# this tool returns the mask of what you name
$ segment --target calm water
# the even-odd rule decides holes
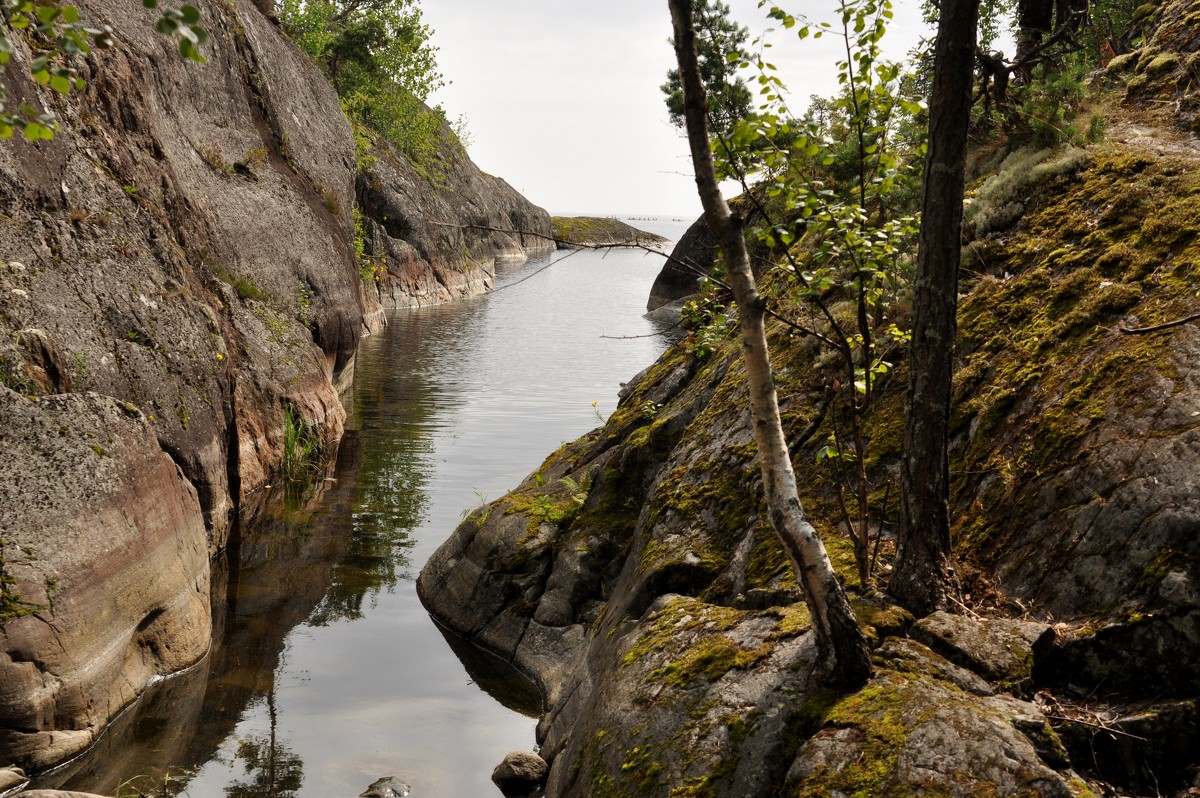
[[[416,599],[414,580],[422,564],[470,509],[511,489],[557,447],[596,426],[615,407],[618,385],[654,360],[666,342],[641,315],[661,258],[621,250],[556,254],[500,273],[495,293],[453,305],[394,313],[386,330],[363,342],[350,409],[353,426],[319,495],[288,501],[291,509],[268,512],[214,570],[214,648],[205,661],[189,672],[162,682],[118,722],[91,754],[38,784],[111,794],[137,787],[146,793],[187,794],[196,798],[268,796],[356,796],[379,776],[396,775],[412,785],[414,798],[499,796],[488,776],[507,751],[534,746],[534,722],[537,698],[486,658],[464,650],[470,673]],[[683,223],[639,221],[634,224],[676,240],[686,227]],[[505,689],[486,693],[479,685],[497,680]]]

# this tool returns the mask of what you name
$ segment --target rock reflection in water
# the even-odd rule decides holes
[[[478,498],[504,494],[562,442],[585,432],[615,403],[617,384],[648,364],[663,345],[640,312],[657,264],[638,253],[581,253],[549,269],[535,261],[500,275],[511,287],[486,298],[392,315],[387,329],[360,347],[348,432],[338,452],[336,468],[309,491],[274,490],[243,509],[242,531],[213,571],[214,644],[208,658],[193,671],[162,683],[135,706],[91,754],[38,784],[112,795],[134,775],[143,794],[220,798],[235,795],[312,797],[356,794],[385,774],[412,785],[413,795],[466,798],[498,794],[488,775],[508,750],[532,747],[539,695],[508,666],[452,638],[447,644],[418,601],[412,576]]]
[[[248,777],[229,784],[225,791],[230,796],[291,796],[300,788],[304,763],[277,737],[275,707],[276,672],[284,652],[286,635],[305,620],[317,624],[360,617],[366,597],[391,588],[411,570],[404,552],[408,543],[356,519],[362,454],[358,436],[352,430],[344,437],[329,477],[316,480],[301,496],[282,487],[257,498],[228,551],[213,564],[213,648],[195,668],[156,684],[115,723],[88,754],[36,780],[34,787],[76,789],[115,795],[122,791],[169,796],[186,791],[193,773],[213,758],[248,710],[258,702],[266,702],[270,722],[267,736],[249,736],[238,742],[234,756]]]

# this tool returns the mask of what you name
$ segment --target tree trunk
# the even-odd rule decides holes
[[[779,414],[764,325],[765,302],[757,292],[740,221],[732,215],[718,188],[705,118],[705,96],[698,69],[691,0],[668,0],[673,19],[675,47],[685,99],[685,118],[698,189],[709,226],[713,229],[723,252],[739,313],[750,398],[750,410],[759,452],[758,456],[771,520],[805,592],[821,654],[823,679],[839,686],[858,687],[869,678],[871,669],[869,648],[820,539],[803,513]]]
[[[979,0],[942,0],[940,10],[930,111],[930,127],[914,298],[914,312],[901,479],[901,517],[896,564],[889,591],[915,614],[925,615],[945,605],[952,585],[949,509],[948,431],[956,322],[958,276],[967,133],[972,99],[972,83]]]

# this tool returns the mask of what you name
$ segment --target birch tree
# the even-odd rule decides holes
[[[673,22],[674,42],[684,99],[684,116],[699,194],[709,226],[719,240],[738,310],[750,400],[750,410],[767,504],[772,524],[793,566],[810,611],[820,653],[823,679],[842,687],[858,687],[869,678],[871,670],[869,648],[819,536],[803,512],[779,412],[765,330],[765,302],[757,291],[739,218],[733,216],[719,189],[707,130],[705,92],[698,67],[692,0],[668,0]]]

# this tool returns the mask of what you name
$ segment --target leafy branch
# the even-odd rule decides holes
[[[0,0],[0,66],[4,66],[18,53],[8,30],[25,34],[38,44],[41,53],[29,61],[30,74],[36,82],[62,95],[85,88],[85,82],[71,61],[89,55],[93,49],[108,49],[114,45],[114,31],[110,25],[92,26],[83,21],[76,6],[43,0]],[[9,139],[18,129],[26,139],[33,142],[52,139],[59,126],[53,112],[39,111],[25,102],[9,111],[4,86],[0,83],[0,139]],[[155,26],[159,33],[179,38],[179,53],[182,58],[199,63],[206,61],[198,49],[207,41],[207,33],[200,25],[200,12],[195,6],[185,5],[178,9],[163,8]],[[158,0],[142,0],[147,9],[157,9]]]

